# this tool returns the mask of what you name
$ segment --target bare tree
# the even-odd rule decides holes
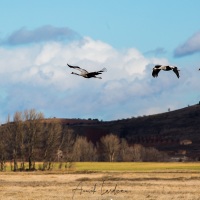
[[[78,136],[76,139],[73,149],[74,160],[75,159],[77,161],[92,161],[96,160],[96,149],[91,141],[88,141],[86,137]]]
[[[29,166],[29,170],[35,170],[35,158],[36,150],[39,138],[39,133],[41,132],[42,126],[41,119],[44,119],[44,117],[43,113],[39,112],[36,112],[35,108],[30,110],[28,110],[24,111],[24,115],[25,119],[24,126],[26,131],[26,135],[27,141],[26,140],[28,158]]]
[[[118,152],[119,154],[120,145],[120,141],[118,137],[119,136],[117,136],[113,134],[108,134],[110,135],[103,136],[100,140],[102,148],[103,151],[105,156],[105,160],[107,160],[111,162],[112,162],[117,160]]]
[[[168,160],[168,157],[166,153],[159,151],[156,149],[152,147],[149,147],[145,149],[145,154],[144,161],[155,162],[160,161],[164,161]]]
[[[18,169],[18,162],[19,146],[19,140],[18,129],[17,124],[10,121],[10,116],[8,116],[6,126],[5,124],[5,128],[4,130],[7,137],[5,138],[5,142],[9,142],[8,143],[9,148],[8,149],[9,153],[13,156],[11,156],[13,161],[14,167],[13,166],[13,171],[17,171]]]
[[[143,161],[144,156],[145,152],[145,148],[141,145],[139,144],[135,144],[133,147],[133,151],[132,158],[133,156],[132,160],[136,162]]]
[[[63,157],[62,161],[63,160],[66,162],[72,162],[73,160],[73,148],[75,141],[75,135],[73,130],[67,127],[62,131],[60,140],[60,144],[58,148],[59,151],[60,149],[63,153]]]
[[[42,131],[41,137],[42,147],[41,147],[43,154],[42,152],[43,158],[43,170],[48,169],[49,171],[52,167],[52,160],[53,162],[56,158],[56,154],[58,149],[61,132],[61,124],[53,122],[45,124],[44,129],[46,131]]]
[[[12,123],[16,126],[14,126],[15,130],[15,134],[17,135],[17,142],[16,140],[18,147],[19,158],[21,162],[20,170],[25,170],[25,150],[26,152],[25,147],[25,134],[23,126],[23,116],[22,112],[17,112],[14,114],[13,121],[15,123]]]
[[[29,169],[33,169],[33,164],[32,160],[33,160],[36,143],[37,138],[41,124],[39,120],[43,118],[43,117],[42,113],[38,113],[33,109],[31,110],[27,110],[22,113],[23,112],[16,112],[14,115],[12,123],[10,120],[10,116],[8,116],[8,118],[7,122],[4,126],[4,131],[6,136],[5,138],[5,142],[8,146],[7,150],[10,155],[12,160],[14,164],[13,166],[13,171],[21,170],[25,170],[25,157],[28,156],[29,162]],[[18,164],[19,160],[21,164],[20,169],[18,165]]]
[[[123,139],[121,140],[120,151],[120,156],[121,160],[126,162],[133,161],[133,154],[134,150],[132,146],[129,146],[126,140],[127,139]]]
[[[5,163],[6,165],[6,153],[7,155],[6,150],[6,144],[7,144],[5,139],[6,135],[5,132],[4,132],[2,127],[0,127],[0,171],[4,171],[6,166]]]

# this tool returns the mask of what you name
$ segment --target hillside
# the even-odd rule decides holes
[[[98,142],[100,138],[104,135],[111,133],[118,135],[121,138],[126,138],[130,145],[136,144],[141,144],[145,146],[151,146],[156,148],[159,150],[164,151],[171,155],[171,156],[182,157],[186,156],[196,160],[200,160],[200,105],[199,104],[191,106],[177,110],[159,114],[127,119],[113,121],[103,122],[96,120],[67,119],[55,119],[60,120],[63,126],[68,126],[73,129],[76,134],[80,135],[85,136],[94,143]]]

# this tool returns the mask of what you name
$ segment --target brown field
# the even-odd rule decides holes
[[[28,172],[6,172],[0,173],[0,200],[12,200],[16,199],[25,200],[62,200],[66,199],[77,200],[120,200],[124,199],[129,200],[193,200],[200,200],[200,172],[171,172],[106,172],[84,173],[66,173]]]

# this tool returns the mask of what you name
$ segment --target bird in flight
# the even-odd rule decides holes
[[[159,65],[155,65],[153,69],[152,74],[153,77],[157,77],[159,72],[160,72],[160,70],[168,71],[173,70],[173,71],[179,79],[180,75],[179,77],[179,72],[180,70],[175,66],[171,66]]]
[[[105,72],[107,71],[106,68],[103,68],[102,70],[94,72],[89,72],[84,69],[81,68],[77,66],[74,66],[67,64],[70,68],[76,69],[80,71],[82,73],[78,74],[73,72],[70,74],[72,74],[84,77],[85,78],[94,78],[103,79],[100,77],[95,76],[103,73],[101,72]]]

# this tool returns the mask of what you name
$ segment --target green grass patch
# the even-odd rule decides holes
[[[68,163],[63,163],[62,166],[58,162],[54,162],[51,170],[46,170],[44,171],[59,172],[65,172],[80,173],[101,172],[180,172],[178,171],[183,172],[199,171],[200,173],[200,162],[190,162],[186,163],[182,162],[167,162],[163,163],[155,162],[74,162],[70,168],[67,164]],[[41,167],[43,163],[37,162],[35,166],[37,171],[41,171]],[[10,163],[7,163],[6,171],[8,172],[11,171]],[[28,167],[28,163],[26,163],[26,170]]]
[[[174,163],[168,163],[148,162],[101,162],[77,162],[75,165],[76,172],[77,171],[94,171],[92,172],[99,171],[107,171],[112,172],[110,171],[129,172],[138,172],[143,171],[141,172],[160,171],[183,171],[187,170],[191,171],[196,170],[200,171],[200,163]]]

